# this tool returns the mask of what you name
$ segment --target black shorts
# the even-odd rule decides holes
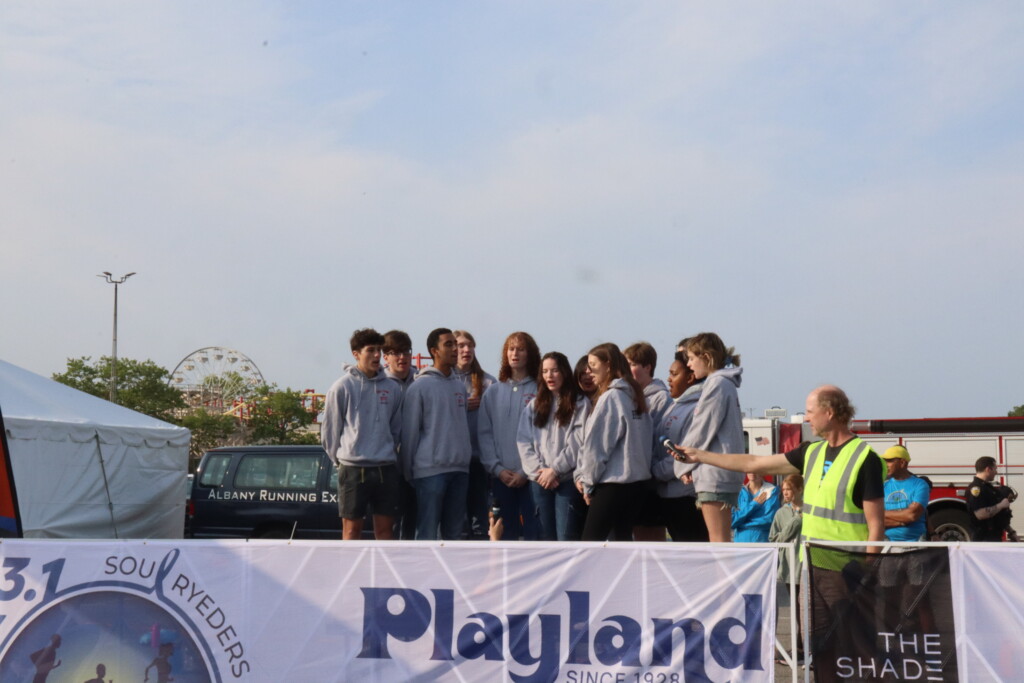
[[[661,499],[662,508],[669,534],[674,542],[708,542],[709,538],[705,521],[702,514],[696,507],[696,499],[693,495],[676,498],[665,498]]]
[[[365,517],[369,505],[374,515],[396,517],[400,512],[400,477],[396,464],[364,467],[340,464],[338,468],[338,484],[339,516],[344,519],[361,520]]]

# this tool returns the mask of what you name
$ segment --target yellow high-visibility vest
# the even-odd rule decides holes
[[[860,470],[871,451],[869,444],[854,436],[840,451],[826,473],[824,469],[827,441],[820,441],[809,445],[805,453],[804,468],[805,485],[802,512],[801,548],[800,559],[805,560],[803,541],[867,541],[870,534],[863,509],[853,503],[853,488]]]

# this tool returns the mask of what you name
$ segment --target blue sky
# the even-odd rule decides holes
[[[826,381],[845,387],[865,418],[997,415],[1024,401],[1020,304],[1024,162],[1024,6],[1014,2],[540,3],[5,2],[0,7],[0,208],[0,303],[6,319],[0,357],[44,375],[63,369],[66,357],[109,354],[112,293],[96,273],[138,271],[120,292],[119,354],[171,367],[204,345],[236,348],[254,359],[267,379],[285,387],[327,389],[350,356],[347,339],[356,327],[403,328],[421,345],[433,326],[461,327],[475,332],[484,365],[494,371],[503,338],[512,330],[530,330],[542,348],[578,357],[597,342],[649,340],[662,353],[661,376],[677,339],[696,331],[714,330],[743,355],[742,407],[757,414],[773,404],[800,411],[806,391]]]

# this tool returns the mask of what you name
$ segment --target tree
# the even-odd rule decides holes
[[[1007,412],[1009,417],[1024,417],[1024,405],[1019,405],[1014,407],[1011,411]]]
[[[201,408],[181,419],[181,425],[189,429],[191,433],[191,439],[189,447],[190,466],[188,470],[194,472],[203,453],[210,449],[229,444],[231,438],[239,429],[238,420],[234,416],[212,413]]]
[[[176,416],[187,406],[180,392],[167,384],[171,373],[150,360],[140,361],[120,357],[117,361],[117,404],[168,422],[177,422]],[[95,363],[87,356],[67,360],[66,372],[53,374],[51,379],[106,400],[109,396],[109,382],[111,366],[111,357],[103,356]]]
[[[277,390],[276,385],[263,385],[258,387],[251,398],[251,410],[246,430],[253,444],[319,444],[319,435],[306,429],[315,420],[315,415],[304,406],[300,392],[289,389]]]

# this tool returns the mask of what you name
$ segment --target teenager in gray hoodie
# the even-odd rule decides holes
[[[549,352],[542,357],[537,396],[521,414],[517,438],[519,452],[523,470],[531,481],[530,485],[537,511],[541,540],[579,541],[582,525],[584,501],[573,480],[578,451],[570,441],[576,418],[585,414],[588,400],[578,393],[569,361],[563,353]]]
[[[490,478],[480,461],[480,450],[478,436],[478,424],[479,410],[484,392],[492,385],[497,383],[497,379],[483,370],[477,358],[475,337],[469,332],[464,330],[455,330],[458,354],[458,360],[453,372],[465,385],[467,392],[468,421],[472,447],[472,457],[470,462],[467,507],[468,537],[474,540],[487,540],[489,527],[488,516],[490,493]]]
[[[537,540],[539,533],[536,510],[528,478],[521,463],[517,442],[517,434],[521,415],[537,393],[537,380],[540,364],[540,351],[532,336],[524,332],[514,332],[505,339],[497,384],[490,387],[482,399],[478,428],[482,465],[492,476],[492,491],[500,509],[505,531],[503,540],[518,540],[521,534],[525,540]]]
[[[417,540],[436,540],[440,528],[440,537],[446,540],[456,540],[461,536],[465,515],[469,462],[472,457],[466,407],[467,394],[464,385],[452,372],[457,360],[456,339],[449,328],[437,328],[427,337],[427,346],[435,365],[421,371],[405,393],[402,428],[402,442],[399,459],[405,476],[415,486],[417,502]]]
[[[384,337],[372,329],[360,329],[351,336],[350,344],[356,365],[344,365],[342,377],[335,382],[326,394],[324,415],[321,427],[321,440],[325,450],[338,469],[339,514],[342,520],[343,540],[360,539],[368,506],[372,506],[374,533],[377,540],[391,540],[393,520],[399,513],[400,490],[396,456],[397,446],[400,442],[402,391],[398,383],[386,377],[380,368],[381,353]]]
[[[681,445],[715,453],[739,453],[745,450],[741,412],[737,390],[741,381],[740,358],[731,347],[727,348],[717,334],[704,332],[689,338],[686,349],[688,365],[698,379],[705,379],[701,396],[694,411],[692,423]],[[736,506],[745,475],[705,464],[696,465],[676,462],[673,469],[683,482],[693,481],[697,494],[697,506],[701,511],[708,528],[709,540],[713,542],[729,542],[731,538],[731,512]]]
[[[660,442],[667,437],[674,445],[682,442],[691,424],[694,410],[699,400],[703,387],[703,382],[697,380],[686,364],[687,358],[685,352],[677,352],[668,372],[668,387],[673,400],[668,410],[654,431],[656,444],[652,456],[652,473],[657,483],[656,487],[663,519],[673,542],[708,542],[708,533],[702,514],[696,509],[696,489],[692,483],[684,484],[674,473],[674,456]]]
[[[385,374],[400,384],[403,390],[407,389],[415,379],[418,371],[416,367],[412,365],[412,342],[408,334],[400,330],[390,330],[384,334],[383,352],[385,364]]]
[[[412,363],[412,342],[410,336],[404,331],[395,329],[384,333],[383,355],[386,368],[385,373],[388,377],[398,382],[404,392],[415,379],[418,370]],[[400,489],[400,519],[395,522],[394,538],[404,540],[414,540],[416,524],[416,503],[415,490],[409,481],[401,476]]]
[[[627,360],[633,377],[643,390],[647,407],[651,417],[652,424],[656,429],[672,403],[668,388],[661,380],[655,378],[654,374],[657,364],[657,352],[650,343],[638,341],[622,351]],[[633,536],[635,541],[659,542],[665,540],[667,523],[662,512],[661,500],[656,489],[655,480],[651,479],[648,484],[637,513]]]
[[[657,364],[657,353],[653,346],[646,342],[637,342],[622,351],[627,360],[632,374],[643,390],[648,407],[651,414],[652,424],[658,425],[671,407],[672,399],[667,385],[661,380],[654,377]]]
[[[578,458],[578,478],[589,509],[582,536],[585,541],[604,541],[614,529],[616,541],[630,541],[637,508],[651,474],[653,430],[642,389],[632,376],[627,361],[615,344],[605,343],[594,348],[589,352],[588,362],[598,388],[598,397],[584,428],[583,442]]]

